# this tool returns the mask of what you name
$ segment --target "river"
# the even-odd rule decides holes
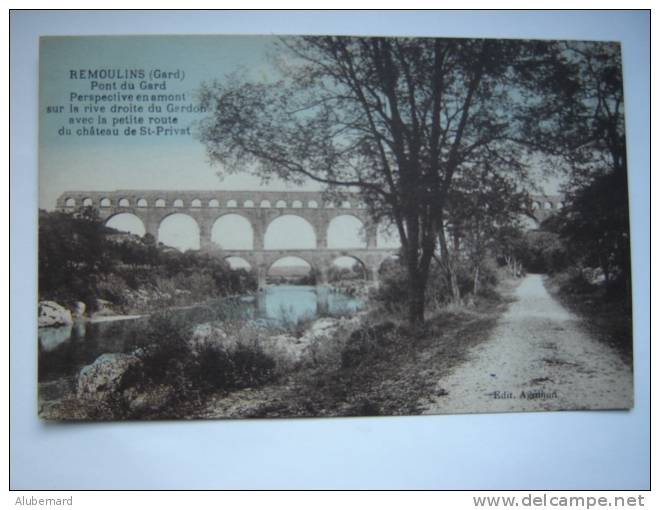
[[[170,310],[172,314],[180,315],[199,323],[206,322],[221,316],[234,318],[238,315],[247,320],[257,320],[281,327],[321,316],[351,315],[361,308],[362,303],[360,299],[323,287],[282,285],[268,287],[264,292],[253,295],[215,300],[197,306]],[[52,328],[39,328],[39,383],[48,383],[74,378],[82,367],[91,363],[102,353],[127,352],[134,348],[148,321],[147,317],[98,322],[80,321],[68,326]]]

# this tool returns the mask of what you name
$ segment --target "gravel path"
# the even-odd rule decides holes
[[[579,324],[578,319],[547,293],[541,275],[528,275],[515,290],[516,300],[501,318],[490,339],[472,350],[467,361],[437,383],[434,397],[421,402],[425,414],[585,409],[620,409],[631,408],[633,404],[633,372],[620,358],[616,351],[592,338]]]

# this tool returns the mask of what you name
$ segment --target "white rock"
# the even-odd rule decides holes
[[[39,301],[38,318],[38,327],[45,327],[58,326],[72,324],[73,322],[71,313],[64,307],[53,301]]]
[[[78,378],[77,396],[82,399],[99,400],[103,400],[117,390],[123,375],[128,369],[141,363],[141,361],[135,354],[115,353],[108,353],[100,355],[91,365],[85,366],[81,371]]]
[[[83,317],[86,311],[86,305],[83,301],[78,301],[74,304],[73,315],[78,318]]]

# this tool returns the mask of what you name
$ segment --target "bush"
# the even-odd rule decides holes
[[[201,309],[175,315],[158,314],[151,317],[141,332],[141,337],[133,340],[135,351],[142,363],[128,370],[122,379],[121,390],[137,389],[139,393],[148,393],[152,389],[165,385],[173,387],[175,395],[175,401],[184,402],[201,396],[212,391],[222,390],[227,391],[261,385],[273,379],[275,375],[276,364],[274,359],[266,354],[256,342],[241,341],[227,345],[212,342],[200,346],[191,341],[195,324],[216,318],[218,314],[213,310]],[[117,403],[117,408],[126,409],[125,403],[121,406]]]
[[[560,292],[571,295],[590,294],[598,287],[591,283],[583,271],[578,268],[574,268],[556,274],[552,280],[558,285]]]
[[[525,250],[522,256],[522,261],[526,270],[533,273],[540,273],[553,274],[566,268],[569,264],[566,249],[559,234],[553,232],[541,230],[529,231],[525,236]]]
[[[373,298],[388,312],[400,317],[405,317],[407,313],[408,293],[408,279],[406,270],[399,264],[390,264],[381,272],[381,283]],[[426,291],[426,310],[443,307],[450,303],[452,299],[451,289],[445,272],[440,268],[439,264],[432,264],[429,274]],[[479,281],[478,294],[487,297],[491,297],[499,279],[497,263],[493,258],[487,257],[481,263],[479,271]],[[467,296],[473,293],[474,287],[474,270],[472,262],[468,260],[457,260],[454,264],[454,269],[458,286],[461,296]]]
[[[197,355],[192,358],[186,367],[186,375],[189,380],[194,383],[194,387],[201,391],[220,390],[231,390],[259,386],[273,379],[275,368],[275,361],[270,357],[255,343],[247,344],[239,343],[233,349],[228,349],[215,345],[204,346]]]
[[[395,330],[395,324],[389,321],[372,326],[367,325],[353,332],[350,336],[348,341],[341,352],[341,364],[342,368],[348,368],[358,366],[371,357],[382,354],[383,348],[390,344],[392,339],[392,334]]]
[[[92,209],[82,209],[72,214],[60,212],[39,211],[39,300],[50,299],[65,304],[84,301],[89,311],[94,311],[98,299],[105,299],[116,305],[130,309],[131,303],[125,298],[126,290],[137,291],[148,290],[155,298],[147,303],[147,308],[157,308],[167,303],[161,303],[157,296],[167,292],[174,302],[177,289],[190,292],[179,293],[177,301],[186,304],[192,301],[198,302],[211,298],[242,293],[256,289],[257,283],[254,273],[243,271],[233,271],[221,257],[192,251],[181,253],[155,246],[153,236],[144,236],[141,240],[135,236],[119,241],[115,240],[118,232],[103,225]]]

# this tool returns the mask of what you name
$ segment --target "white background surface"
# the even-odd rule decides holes
[[[650,199],[649,92],[650,34],[648,13],[545,12],[247,12],[137,13],[103,12],[52,13],[22,12],[12,14],[10,96],[11,110],[10,359],[10,487],[15,489],[368,488],[412,488],[641,489],[649,487],[649,339]],[[72,424],[52,424],[39,421],[36,414],[36,272],[38,35],[137,34],[147,33],[321,33],[375,35],[416,35],[619,40],[623,46],[632,230],[635,319],[635,409],[630,412],[574,412],[421,417]]]

